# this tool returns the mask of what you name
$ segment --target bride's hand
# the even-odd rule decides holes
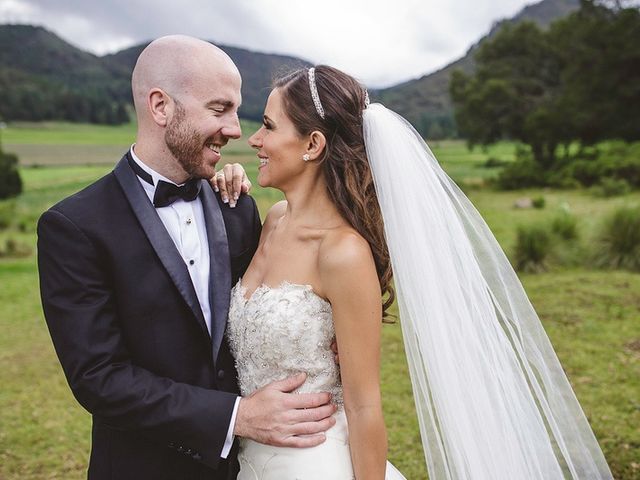
[[[210,181],[212,187],[216,192],[220,192],[223,202],[228,203],[231,208],[234,208],[241,193],[249,193],[252,185],[246,174],[243,166],[237,162],[233,164],[226,164]]]
[[[241,398],[237,413],[234,431],[235,435],[252,439],[260,443],[283,447],[310,447],[318,445],[325,441],[324,432],[335,424],[335,420],[332,416],[337,407],[330,402],[331,398],[329,393],[290,393],[305,382],[306,374],[300,374],[280,381],[270,383],[247,397]]]

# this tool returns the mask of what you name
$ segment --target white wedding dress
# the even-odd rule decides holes
[[[248,439],[241,439],[239,456],[240,470],[237,480],[350,480],[354,478],[349,449],[347,422],[343,404],[339,370],[330,347],[335,334],[330,303],[315,294],[310,286],[284,282],[279,287],[259,286],[247,300],[246,290],[239,281],[232,291],[227,331],[228,340],[236,362],[241,393],[247,395],[271,382],[302,372],[308,373],[307,380],[297,392],[329,392],[338,406],[335,425],[327,431],[325,443],[311,448],[288,448],[268,446]],[[405,478],[388,462],[386,480],[401,480]]]

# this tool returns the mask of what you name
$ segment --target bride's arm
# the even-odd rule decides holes
[[[339,354],[345,406],[348,421],[350,450],[356,479],[384,479],[386,463],[387,440],[382,411],[379,374],[380,366],[380,342],[382,321],[381,292],[371,251],[367,242],[356,234],[348,233],[324,241],[320,249],[319,266],[323,294],[331,301]]]

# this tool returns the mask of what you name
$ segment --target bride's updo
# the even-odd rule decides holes
[[[307,135],[314,131],[321,131],[327,140],[326,147],[320,160],[329,194],[342,216],[367,240],[371,247],[383,296],[383,318],[387,318],[387,310],[394,301],[395,293],[391,282],[392,272],[389,254],[384,235],[383,222],[364,145],[362,121],[362,112],[368,102],[366,90],[356,79],[332,67],[319,65],[310,74],[308,69],[298,70],[276,81],[274,87],[279,89],[286,113],[301,135]],[[313,83],[317,92],[316,104],[312,96]]]

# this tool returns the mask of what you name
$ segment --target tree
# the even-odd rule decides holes
[[[633,8],[608,8],[589,0],[582,0],[581,9],[567,17],[556,22],[546,32],[531,24],[523,23],[516,26],[506,26],[491,40],[480,47],[476,56],[477,70],[473,77],[455,71],[450,86],[460,132],[471,145],[479,144],[486,145],[503,138],[518,140],[530,146],[535,161],[544,173],[562,167],[556,157],[557,146],[577,142],[587,146],[606,139],[640,140],[640,12]]]
[[[530,145],[535,159],[544,168],[552,167],[555,161],[555,151],[562,138],[562,120],[553,107],[559,85],[560,73],[558,57],[546,34],[533,23],[522,23],[515,26],[505,25],[492,40],[481,45],[476,55],[477,70],[474,76],[468,76],[460,71],[453,72],[450,88],[456,110],[456,121],[461,132],[471,145],[480,144],[487,145],[504,138],[516,139]]]
[[[581,9],[566,19],[553,24],[549,32],[550,40],[556,49],[562,64],[562,91],[556,108],[566,113],[566,120],[570,124],[571,138],[589,146],[602,140],[614,138],[631,141],[640,139],[638,125],[640,121],[640,12],[636,9],[609,9],[584,0]]]
[[[0,199],[4,199],[17,196],[22,192],[22,181],[17,167],[18,159],[15,154],[5,153],[0,149]]]

